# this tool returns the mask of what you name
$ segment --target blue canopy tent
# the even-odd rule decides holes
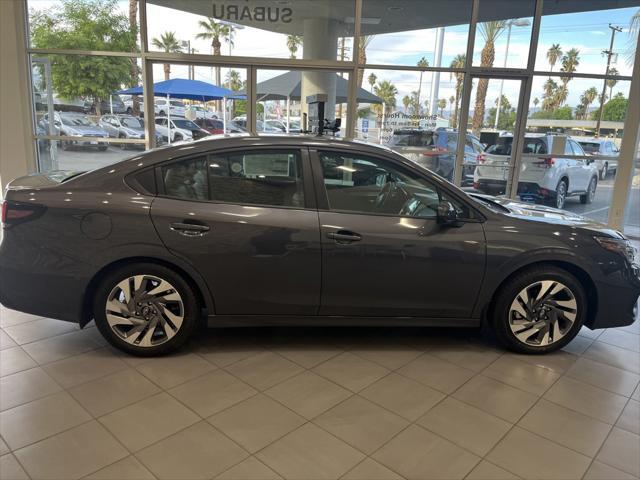
[[[153,88],[153,95],[166,97],[169,102],[171,98],[178,99],[199,100],[205,102],[215,100],[224,100],[226,105],[226,99],[246,99],[246,95],[209,83],[201,81],[176,78],[160,82],[154,83]],[[127,89],[121,90],[115,93],[121,94],[134,95],[143,95],[143,90],[142,86],[138,86]],[[223,114],[223,119],[224,129],[226,132],[226,114]],[[170,109],[168,109],[168,117],[170,121]],[[171,136],[169,134],[169,143]]]

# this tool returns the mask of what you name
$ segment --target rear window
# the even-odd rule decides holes
[[[586,154],[587,153],[598,153],[600,145],[599,143],[593,142],[579,142]]]
[[[512,147],[513,137],[500,137],[497,143],[488,147],[486,151],[487,153],[497,155],[511,155]],[[523,153],[528,154],[542,154],[547,153],[546,145],[542,140],[533,138],[525,138],[525,142],[523,148]]]

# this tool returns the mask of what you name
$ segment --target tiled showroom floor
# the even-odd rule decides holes
[[[640,323],[622,329],[593,332],[585,329],[563,352],[542,357],[509,354],[477,337],[473,331],[421,329],[244,329],[203,331],[180,355],[154,359],[132,358],[107,347],[94,327],[80,331],[76,325],[1,309],[0,478],[65,479],[330,479],[500,479],[505,478],[624,479],[640,476]]]

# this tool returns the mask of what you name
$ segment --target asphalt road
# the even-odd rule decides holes
[[[108,165],[141,152],[141,150],[123,150],[118,146],[109,146],[107,150],[103,152],[93,149],[82,149],[65,151],[59,150],[58,157],[58,165],[60,169],[80,170],[93,169]],[[594,201],[587,206],[580,203],[579,197],[571,197],[566,200],[565,209],[588,217],[606,224],[608,217],[610,205],[612,197],[614,178],[610,175],[605,181],[599,181]],[[640,169],[637,168],[625,225],[629,226],[628,233],[635,236],[640,236]]]

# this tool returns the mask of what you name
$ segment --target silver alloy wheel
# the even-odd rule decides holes
[[[558,189],[556,193],[556,206],[558,209],[562,209],[566,200],[566,185],[564,182],[560,182],[558,186]]]
[[[541,280],[533,283],[521,290],[513,301],[509,310],[509,324],[512,332],[519,341],[531,346],[548,346],[558,341],[568,333],[576,320],[578,309],[577,302],[573,293],[568,287],[559,281],[551,280]]]
[[[587,193],[589,201],[590,202],[592,202],[595,197],[595,194],[597,186],[597,182],[596,177],[592,178],[588,188],[590,188],[589,189]]]
[[[111,291],[107,299],[105,310],[107,322],[114,333],[121,339],[130,344],[141,347],[152,347],[165,343],[177,334],[183,322],[185,313],[183,301],[177,290],[167,281],[152,275],[136,275],[127,278],[118,283]]]

